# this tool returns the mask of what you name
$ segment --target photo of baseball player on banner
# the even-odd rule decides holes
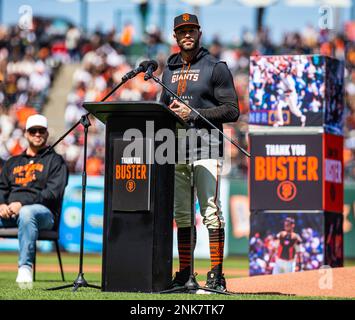
[[[329,213],[299,212],[295,213],[285,212],[263,212],[257,213],[253,212],[251,218],[251,225],[249,241],[249,276],[271,274],[277,274],[319,269],[322,265],[337,266],[342,263],[342,250],[338,250],[341,246],[342,237],[338,237],[341,232],[342,216]]]
[[[324,126],[329,133],[342,134],[342,126],[343,102],[341,101],[343,86],[343,67],[340,61],[328,57],[317,55],[281,55],[279,56],[251,56],[250,61],[249,86],[249,100],[250,106],[249,121],[250,125],[259,125],[276,127],[293,126],[307,127],[312,126]]]

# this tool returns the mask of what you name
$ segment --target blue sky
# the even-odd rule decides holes
[[[224,42],[228,42],[240,36],[244,27],[254,31],[255,12],[254,8],[239,5],[236,0],[219,0],[216,4],[206,7],[201,7],[199,16],[205,40],[209,41],[217,33]],[[318,7],[291,7],[279,4],[268,8],[265,17],[265,23],[271,30],[273,40],[279,41],[284,31],[301,30],[305,25],[310,24],[318,28],[318,21],[320,16]],[[101,2],[89,2],[88,17],[88,23],[91,30],[99,25],[104,32],[116,24],[120,28],[127,21],[133,22],[139,35],[140,23],[137,14],[136,4],[129,0],[109,0]],[[80,7],[79,2],[65,3],[54,0],[3,0],[3,8],[2,19],[5,24],[16,24],[20,16],[19,11],[21,5],[31,5],[34,15],[59,15],[68,17],[75,23],[80,23]],[[185,12],[194,12],[192,7],[178,0],[167,0],[167,7],[165,21],[165,36],[170,37],[174,15]],[[161,26],[159,11],[159,4],[161,0],[151,0],[151,10],[148,24]],[[339,9],[339,24],[350,20],[350,9]]]

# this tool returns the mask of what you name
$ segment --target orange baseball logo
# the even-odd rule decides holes
[[[184,21],[189,21],[190,17],[189,14],[183,14],[183,17],[182,17]]]
[[[134,180],[128,180],[126,183],[126,190],[129,192],[133,192],[136,188],[136,184]]]
[[[282,181],[277,188],[277,194],[279,198],[283,201],[290,201],[294,199],[297,193],[297,189],[295,184],[293,182],[289,181]]]
[[[15,183],[17,184],[21,184],[22,186],[26,186],[31,182],[36,180],[36,172],[42,172],[44,168],[44,165],[40,163],[35,163],[31,162],[31,163],[22,166],[18,166],[13,169],[13,174],[15,177]]]

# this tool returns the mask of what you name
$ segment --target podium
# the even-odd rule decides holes
[[[84,107],[99,120],[106,124],[105,181],[102,272],[102,291],[149,292],[157,292],[167,289],[171,281],[172,273],[173,217],[174,189],[174,163],[168,163],[158,164],[155,160],[156,149],[163,145],[163,139],[155,139],[157,133],[168,131],[175,134],[177,122],[185,126],[184,122],[167,107],[160,103],[148,102],[117,102],[85,103]]]

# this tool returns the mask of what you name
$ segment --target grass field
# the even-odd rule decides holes
[[[37,268],[42,267],[40,271],[37,271],[36,279],[31,290],[20,289],[15,282],[17,272],[16,268],[17,258],[17,254],[13,253],[0,253],[0,299],[3,300],[202,300],[277,300],[283,300],[326,299],[321,297],[306,297],[278,295],[234,295],[230,296],[224,295],[168,294],[126,293],[120,293],[102,292],[98,289],[86,288],[79,288],[76,292],[72,292],[71,288],[57,291],[48,291],[46,289],[67,284],[72,284],[76,278],[79,268],[79,257],[75,254],[63,254],[63,260],[66,282],[60,281],[60,275],[56,254],[37,254]],[[97,255],[86,255],[84,259],[84,272],[85,278],[90,284],[101,285],[101,272],[86,271],[85,267],[90,271],[94,265],[101,270],[101,256]],[[239,257],[225,259],[224,267],[226,278],[238,276],[238,273],[245,274],[248,268],[248,261],[246,257]],[[205,281],[205,270],[209,268],[209,260],[195,260],[195,271],[203,270],[203,273],[197,275],[197,281]],[[47,272],[43,271],[43,267],[49,265],[59,272]],[[355,261],[347,260],[345,266],[355,266]],[[178,262],[174,260],[174,271]],[[13,271],[8,270],[10,266],[14,266]],[[70,272],[65,270],[70,268]]]

